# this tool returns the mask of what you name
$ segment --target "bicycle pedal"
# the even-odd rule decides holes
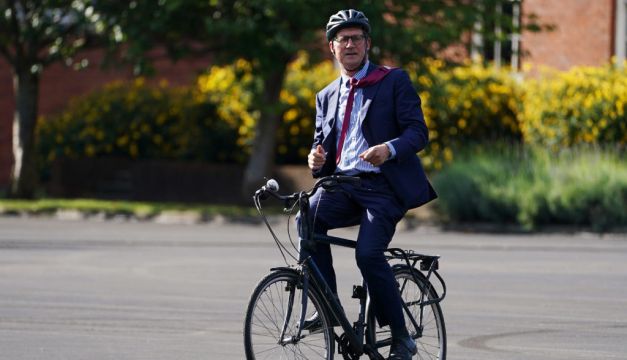
[[[353,285],[353,291],[352,298],[363,300],[365,300],[367,296],[367,292],[362,285]]]

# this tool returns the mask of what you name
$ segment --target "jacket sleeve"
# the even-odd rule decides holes
[[[316,145],[321,145],[324,147],[324,142],[325,138],[323,130],[325,114],[324,107],[327,105],[324,102],[324,97],[322,93],[318,93],[316,96],[316,114],[314,136],[313,143],[311,148],[312,150],[318,146]],[[327,171],[328,165],[328,160],[320,169],[316,170],[312,170],[312,175],[314,178],[318,178],[324,175]],[[327,161],[329,158],[329,149],[324,148],[327,153]]]
[[[400,161],[412,157],[418,152],[425,148],[428,142],[428,130],[426,125],[421,107],[421,101],[412,84],[407,73],[402,70],[398,70],[394,79],[393,90],[393,97],[395,102],[396,122],[400,130],[400,135],[396,138],[390,141],[396,152],[395,160]]]
[[[321,145],[324,137],[323,130],[322,130],[324,118],[324,113],[322,107],[322,103],[320,93],[316,94],[316,114],[315,123],[314,138],[313,143],[311,149],[317,148],[317,145]]]

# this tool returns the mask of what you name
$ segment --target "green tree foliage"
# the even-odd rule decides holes
[[[33,134],[36,125],[39,76],[45,66],[60,59],[70,63],[78,50],[93,42],[101,34],[114,58],[133,61],[136,73],[149,72],[155,46],[164,46],[172,59],[211,52],[217,62],[228,64],[240,58],[250,61],[256,78],[261,80],[254,94],[253,105],[260,113],[244,183],[245,196],[269,171],[273,161],[278,124],[285,109],[279,100],[288,67],[300,50],[309,51],[314,64],[327,49],[324,29],[329,16],[341,9],[358,8],[366,13],[373,25],[371,57],[377,62],[384,60],[401,65],[416,58],[438,54],[452,44],[460,44],[477,22],[493,16],[490,10],[498,0],[449,0],[340,1],[322,0],[309,1],[291,0],[188,0],[122,1],[56,0],[0,0],[0,52],[13,66],[16,87],[17,109],[15,120],[16,134],[12,193],[22,196],[30,196],[34,188]],[[507,15],[497,14],[498,19]]]
[[[314,64],[327,49],[324,29],[329,16],[341,9],[358,8],[368,16],[372,26],[373,47],[370,54],[374,62],[384,60],[400,65],[417,58],[435,55],[452,44],[460,44],[470,30],[492,12],[484,10],[494,8],[495,0],[468,1],[464,0],[423,0],[419,2],[407,0],[384,1],[374,0],[361,1],[239,0],[213,0],[204,2],[193,0],[106,2],[102,11],[111,15],[111,26],[119,26],[128,54],[141,64],[148,62],[145,54],[157,44],[165,44],[173,55],[211,51],[218,63],[229,64],[240,58],[251,62],[255,76],[261,78],[261,85],[254,96],[253,106],[261,112],[254,134],[253,148],[246,172],[243,191],[246,196],[270,170],[274,156],[277,128],[285,109],[279,100],[289,63],[294,60],[298,51],[303,50],[310,52]],[[501,19],[507,15],[497,14]]]
[[[60,61],[80,67],[86,64],[82,62],[75,62],[74,58],[78,50],[85,47],[94,40],[96,35],[103,30],[103,25],[99,20],[99,16],[88,0],[40,0],[36,1],[18,0],[0,0],[0,53],[11,65],[14,81],[14,89],[16,101],[16,108],[13,125],[14,130],[13,147],[14,166],[12,170],[10,194],[16,197],[32,197],[35,188],[37,176],[34,149],[34,134],[38,112],[37,108],[40,76],[44,68],[52,63]]]

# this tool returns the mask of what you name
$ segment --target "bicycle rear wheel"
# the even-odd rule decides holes
[[[297,339],[302,303],[302,288],[299,283],[299,276],[296,272],[288,270],[278,270],[271,273],[261,280],[252,293],[247,310],[244,327],[244,339],[246,356],[248,360],[269,359],[273,360],[304,359],[321,359],[332,360],[334,352],[334,334],[328,317],[322,306],[322,299],[312,288],[308,291],[307,318],[311,317],[317,311],[322,322],[322,328],[315,331],[303,330]],[[286,322],[284,337],[280,339],[282,331]]]
[[[410,335],[415,339],[418,351],[414,358],[421,359],[431,359],[446,360],[446,331],[441,308],[438,302],[423,307],[422,335],[418,336],[416,329],[409,318],[410,314],[419,324],[420,314],[420,303],[422,292],[427,292],[424,300],[430,300],[439,298],[436,292],[429,284],[428,280],[418,270],[401,267],[393,270],[401,292],[401,296],[409,311],[404,311],[406,325]],[[375,317],[373,305],[371,303],[368,310],[367,333],[367,341],[375,346],[382,355],[387,358],[391,341],[391,332],[389,326],[379,327]],[[412,276],[412,271],[415,272],[416,277]]]

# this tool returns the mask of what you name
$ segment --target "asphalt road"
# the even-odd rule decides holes
[[[250,292],[256,283],[272,266],[281,265],[282,261],[266,230],[259,225],[241,224],[170,225],[119,221],[70,221],[0,217],[0,360],[144,359],[148,360],[173,359],[243,359],[242,320]],[[441,272],[447,281],[449,292],[443,304],[449,343],[448,359],[474,360],[627,359],[627,235],[565,234],[507,235],[442,232],[432,227],[398,231],[393,245],[442,255]],[[348,298],[352,284],[360,282],[350,250],[337,249],[335,259],[344,306],[351,311],[357,304]],[[353,229],[335,234],[353,235]]]

